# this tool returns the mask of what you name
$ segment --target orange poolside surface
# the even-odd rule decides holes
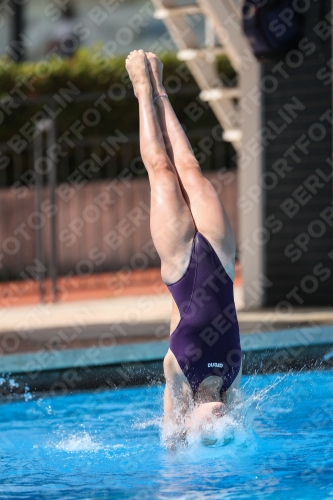
[[[110,273],[93,274],[85,277],[74,276],[68,277],[59,277],[57,283],[58,290],[57,297],[57,301],[62,302],[99,299],[133,295],[141,295],[161,293],[168,293],[168,290],[161,278],[160,268],[151,268],[145,270],[125,271]],[[28,281],[13,281],[0,283],[0,307],[9,307],[33,304],[40,302],[39,284],[36,281],[30,280]],[[44,298],[44,302],[52,302],[51,287],[51,282],[48,277],[44,282],[45,293]],[[241,285],[240,263],[236,262],[236,275],[234,285]]]

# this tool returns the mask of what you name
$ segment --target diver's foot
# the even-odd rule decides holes
[[[125,66],[133,85],[135,97],[139,98],[141,93],[151,93],[152,87],[150,81],[147,59],[144,50],[134,50],[127,56]]]
[[[153,90],[153,95],[155,96],[160,93],[166,93],[162,83],[163,73],[163,65],[159,58],[155,54],[151,52],[146,52],[146,56],[148,61],[148,66],[150,79]]]

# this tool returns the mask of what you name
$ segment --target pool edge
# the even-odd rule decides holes
[[[68,392],[79,390],[120,387],[160,383],[164,382],[162,362],[169,345],[168,341],[151,342],[103,347],[94,347],[46,352],[44,351],[2,356],[1,361],[1,372],[3,380],[0,390],[3,396],[23,393],[28,390],[35,391]],[[282,372],[292,370],[333,368],[333,325],[306,327],[295,329],[240,335],[243,355],[243,374]]]

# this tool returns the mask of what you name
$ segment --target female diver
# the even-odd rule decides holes
[[[150,226],[153,241],[161,260],[161,275],[172,296],[172,312],[170,328],[170,347],[164,359],[164,370],[166,382],[164,397],[164,418],[166,434],[178,438],[183,437],[192,429],[200,429],[201,424],[211,423],[223,415],[240,383],[242,367],[240,340],[233,293],[233,282],[235,271],[235,244],[231,226],[223,206],[213,186],[203,175],[191,147],[170,103],[162,83],[163,65],[155,54],[138,50],[130,53],[126,60],[126,67],[139,103],[140,139],[141,156],[148,173],[151,189],[151,205]]]

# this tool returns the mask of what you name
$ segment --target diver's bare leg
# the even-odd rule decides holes
[[[140,144],[141,155],[149,176],[151,191],[151,204],[150,225],[153,242],[161,259],[162,277],[167,282],[173,282],[181,277],[188,261],[195,229],[192,215],[181,191],[176,170],[166,152],[155,108],[152,102],[152,92],[145,53],[141,50],[131,52],[126,61],[126,68],[133,83],[135,93],[139,102]]]
[[[186,161],[189,157],[192,160],[194,156],[192,148],[182,127],[178,120],[170,103],[167,98],[161,97],[155,100],[160,125],[168,154],[172,162],[177,165],[184,163],[186,166]],[[163,73],[163,66],[160,60],[155,54],[148,52],[147,57],[149,63],[148,67],[153,90],[153,96],[160,94],[166,93],[162,83]]]
[[[194,155],[191,146],[168,98],[160,97],[155,102],[161,130],[169,157],[177,169],[185,199],[191,210],[196,227],[201,232],[209,239],[223,262],[228,273],[233,280],[234,272],[235,244],[231,226],[224,208],[215,189],[209,180],[205,178],[201,171],[199,164]],[[153,88],[153,96],[165,92],[162,81],[162,64],[155,54],[148,52],[147,56],[149,63],[150,76]]]

